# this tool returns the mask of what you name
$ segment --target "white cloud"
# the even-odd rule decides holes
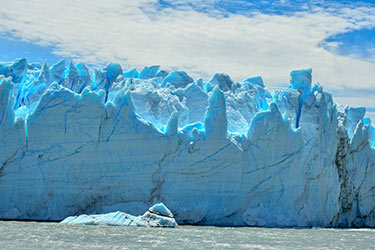
[[[40,44],[56,46],[56,54],[78,57],[80,61],[92,63],[115,61],[127,66],[135,66],[140,68],[146,65],[159,64],[165,69],[177,68],[186,71],[195,77],[202,75],[207,78],[217,72],[226,72],[239,81],[249,76],[262,75],[268,85],[279,85],[288,82],[288,74],[291,69],[313,67],[314,80],[332,89],[339,89],[345,87],[362,89],[375,87],[375,63],[336,55],[316,46],[323,40],[330,35],[354,29],[375,26],[375,8],[342,8],[334,11],[316,8],[311,12],[301,12],[291,16],[285,16],[256,14],[250,17],[233,14],[226,18],[196,12],[190,9],[156,11],[148,4],[152,1],[120,0],[105,1],[93,0],[2,0],[0,12],[0,32],[9,32],[25,40],[36,41]],[[357,97],[358,105],[368,105]]]

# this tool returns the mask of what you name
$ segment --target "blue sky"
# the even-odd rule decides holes
[[[0,11],[0,61],[9,61],[19,57],[26,57],[29,62],[46,62],[51,65],[62,57],[99,66],[111,61],[119,62],[126,69],[156,64],[167,70],[177,69],[184,70],[194,77],[202,77],[207,80],[216,72],[225,72],[231,75],[234,80],[240,81],[251,76],[262,75],[269,89],[287,86],[290,69],[313,67],[313,81],[319,82],[328,90],[332,92],[337,102],[354,106],[364,106],[368,108],[369,116],[375,116],[375,1],[327,1],[313,0],[309,1],[293,0],[274,1],[214,0],[203,1],[163,0],[114,0],[110,2],[97,0],[2,0],[2,7]]]
[[[50,65],[55,63],[63,58],[62,56],[55,55],[53,50],[54,48],[50,46],[40,46],[34,43],[30,42],[22,41],[23,40],[5,33],[1,35],[0,40],[0,61],[4,62],[5,61],[12,61],[16,58],[23,57],[27,58],[29,62],[37,62],[42,63],[45,61]]]
[[[330,50],[333,53],[345,56],[347,56],[370,61],[375,62],[375,28],[365,28],[363,29],[355,30],[337,34],[331,36],[324,40],[321,45],[323,48],[325,43],[331,43],[335,42],[338,43],[338,46],[334,48],[327,47],[326,49]]]

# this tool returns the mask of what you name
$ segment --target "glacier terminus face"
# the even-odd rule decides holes
[[[209,81],[195,80],[183,71],[166,72],[157,66],[146,67],[139,73],[135,68],[125,72],[119,64],[112,63],[101,69],[92,69],[81,63],[67,63],[63,60],[52,66],[28,63],[26,58],[0,64],[0,219],[62,220],[69,216],[88,214],[103,214],[119,211],[134,215],[144,214],[151,205],[163,202],[171,211],[178,224],[234,226],[300,227],[375,227],[375,132],[365,109],[338,105],[320,84],[312,84],[312,69],[291,71],[289,87],[269,93],[261,77],[253,77],[240,82],[233,81],[227,74],[217,73]]]

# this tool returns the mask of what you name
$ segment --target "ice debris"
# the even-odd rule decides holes
[[[70,216],[59,223],[63,224],[73,224],[96,225],[125,226],[135,226],[158,227],[171,227],[173,228],[177,226],[177,224],[172,214],[168,208],[162,203],[158,203],[149,208],[142,216],[136,216],[130,215],[126,213],[118,211],[105,214],[101,214],[87,215],[85,214],[77,216]]]

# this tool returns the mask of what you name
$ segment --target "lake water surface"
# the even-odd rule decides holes
[[[369,229],[285,229],[251,228],[207,227],[197,226],[180,226],[176,228],[146,228],[99,226],[65,225],[54,223],[8,221],[0,221],[0,249],[109,249],[147,249],[151,248],[160,249],[375,249],[375,229]]]

